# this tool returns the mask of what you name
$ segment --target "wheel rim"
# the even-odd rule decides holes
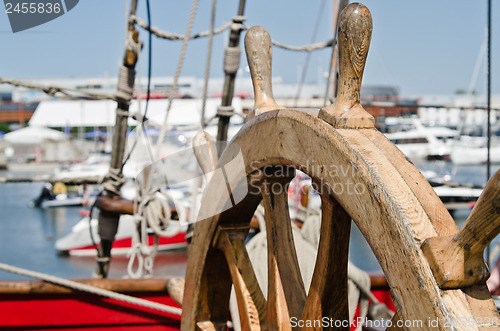
[[[224,165],[236,155],[240,146],[249,180],[240,185],[251,185],[257,170],[267,166],[280,165],[295,167],[311,176],[313,180],[328,188],[335,199],[326,199],[329,195],[323,194],[324,213],[322,231],[330,227],[330,231],[348,233],[350,223],[338,221],[344,217],[353,219],[364,235],[378,259],[391,287],[399,318],[406,320],[433,319],[444,321],[450,307],[463,304],[467,306],[467,299],[461,291],[442,291],[437,287],[431,271],[420,250],[420,244],[424,239],[438,235],[424,207],[428,202],[421,203],[406,180],[378,147],[361,132],[345,129],[335,129],[326,123],[307,114],[291,110],[279,110],[262,114],[248,123],[236,137],[221,158],[219,165]],[[232,279],[224,253],[213,244],[217,229],[236,239],[236,233],[243,233],[261,199],[261,195],[250,192],[235,206],[198,223],[195,233],[187,271],[185,296],[191,304],[184,309],[183,328],[192,329],[199,320],[225,323]],[[334,318],[345,318],[345,312],[338,317],[332,313],[332,302],[331,295],[347,296],[336,286],[326,290],[320,280],[322,275],[315,272],[312,288],[322,289],[310,292],[307,298],[300,296],[297,304],[289,302],[285,305],[290,317],[295,316],[311,318],[315,316],[328,316]],[[244,282],[256,308],[261,313],[266,310],[259,298],[262,293],[252,285],[254,276],[244,274],[250,271],[239,266]],[[339,255],[332,253],[347,250],[345,242],[334,248],[335,243],[320,244],[317,266]],[[212,181],[207,189],[202,208],[213,208],[214,202],[221,198],[221,189],[226,189],[225,184]],[[254,143],[259,135],[267,137],[274,144],[265,148]],[[290,302],[276,291],[276,298],[271,297],[272,307],[283,306],[283,300]],[[335,183],[359,189],[350,193],[335,191]],[[448,228],[452,231],[455,225],[443,218],[439,220],[439,229]],[[290,321],[283,321],[284,312],[276,312],[278,326],[285,327]],[[336,219],[330,224],[325,223],[330,208]],[[326,165],[335,165],[337,173],[327,171]],[[245,251],[239,263],[246,264],[248,256]],[[407,162],[408,173],[419,171]],[[342,168],[352,172],[348,176],[339,172]],[[341,270],[348,264],[341,256]],[[284,198],[278,197],[281,211]],[[292,290],[300,288],[296,279]],[[339,271],[343,279],[346,272]],[[303,312],[298,308],[306,306]],[[385,139],[381,134],[377,139]],[[218,280],[210,284],[210,279]],[[291,290],[284,288],[283,293]],[[289,257],[284,260],[295,260]]]

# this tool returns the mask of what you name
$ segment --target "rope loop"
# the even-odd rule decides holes
[[[235,23],[243,23],[246,19],[246,17],[245,16],[237,15],[232,18],[232,21]]]
[[[129,111],[123,109],[117,108],[116,112],[116,116],[117,115],[124,117],[128,117],[131,116]]]
[[[142,254],[142,247],[141,243],[135,243],[128,252],[127,257],[129,257],[129,261],[127,267],[127,272],[130,277],[134,279],[138,279],[142,276],[142,272],[144,265],[144,257]],[[135,260],[137,260],[137,266],[136,270],[133,269],[134,263],[135,265]]]
[[[164,192],[158,189],[155,189],[145,194],[145,195],[139,206],[139,213],[143,214],[148,226],[154,231],[156,235],[166,237],[171,237],[178,234],[186,221],[186,212],[184,208],[182,208],[181,204],[175,200],[173,198],[168,192]],[[171,214],[169,201],[172,201],[175,205],[177,210],[179,221],[179,226],[173,227],[168,227]]]
[[[127,37],[125,43],[125,47],[126,51],[132,51],[137,55],[139,54],[142,49],[143,45],[143,41],[141,40],[140,40],[137,42],[134,41],[133,37],[133,33],[132,31],[128,31]]]
[[[234,107],[230,106],[218,106],[217,111],[217,116],[221,116],[230,117],[235,114]]]
[[[246,20],[246,17],[244,16],[236,16],[232,18],[232,23],[230,24],[230,28],[232,31],[239,32],[247,29],[249,28],[242,23]]]

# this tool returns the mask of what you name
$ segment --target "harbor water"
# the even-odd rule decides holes
[[[42,209],[29,207],[29,203],[38,195],[44,183],[0,183],[0,263],[11,265],[61,277],[75,279],[92,277],[95,266],[95,257],[79,257],[59,255],[54,247],[55,241],[70,232],[72,227],[82,218],[79,213],[84,207],[66,207]],[[484,185],[486,181],[486,170],[484,165],[454,167],[449,163],[423,163],[416,165],[422,170],[432,170],[442,175],[449,175],[453,181],[463,183],[475,185]],[[160,252],[155,261],[154,276],[160,277],[184,276],[187,257],[184,250],[168,252]],[[351,261],[361,269],[369,271],[379,269],[378,263],[358,229],[353,225],[351,230],[350,257]],[[124,256],[115,256],[112,260],[109,277],[118,278],[126,277],[128,258]],[[452,214],[460,228],[471,210],[461,210]],[[0,270],[0,280],[28,280],[29,278],[6,272]],[[491,175],[500,167],[496,165],[491,167]]]
[[[95,267],[95,257],[90,256],[80,257],[67,256],[58,254],[55,248],[55,241],[70,232],[72,227],[83,218],[79,214],[80,210],[89,209],[83,207],[35,208],[29,206],[30,202],[37,197],[44,183],[1,183],[0,188],[1,213],[0,220],[0,263],[8,264],[14,266],[61,277],[75,279],[92,277]],[[175,277],[184,276],[187,258],[184,251],[161,252],[155,261],[155,276],[166,277]],[[121,278],[127,275],[128,258],[124,255],[113,257],[109,278]],[[6,272],[0,270],[0,280],[29,280],[29,278]]]

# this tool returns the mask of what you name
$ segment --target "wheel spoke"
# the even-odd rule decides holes
[[[217,246],[224,252],[235,290],[239,311],[241,325],[243,330],[260,330],[260,321],[263,321],[265,317],[266,301],[263,295],[256,278],[255,273],[248,255],[245,244],[245,239],[249,228],[232,228],[228,229],[219,227]]]
[[[278,316],[278,322],[283,323],[290,327],[290,317],[300,317],[304,307],[306,296],[303,282],[300,271],[294,243],[288,206],[286,184],[285,182],[279,182],[280,191],[277,194],[273,192],[273,186],[269,183],[265,183],[261,186],[265,211],[268,252],[268,318],[272,318]],[[271,310],[276,308],[276,312]]]
[[[333,319],[342,321],[349,320],[348,297],[348,273],[347,275],[349,241],[351,218],[338,202],[331,197],[322,197],[322,212],[321,235],[314,273],[303,314],[301,320],[320,320],[326,316]]]
[[[227,323],[223,323],[221,322],[215,323],[211,321],[199,321],[201,322],[197,322],[196,325],[200,330],[205,331],[223,331],[227,330]]]
[[[399,310],[396,310],[395,314],[393,316],[389,325],[386,329],[386,331],[395,330],[401,330],[401,328],[399,327],[397,327],[399,321],[402,321],[401,315]]]
[[[274,255],[268,258],[268,279],[269,277],[268,290],[267,323],[266,325],[268,330],[291,330],[289,307],[286,300],[285,295],[276,257]]]

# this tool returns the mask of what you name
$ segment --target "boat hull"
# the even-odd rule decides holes
[[[78,256],[96,256],[96,251],[93,241],[97,246],[100,241],[97,228],[97,220],[93,218],[90,223],[88,218],[84,218],[72,228],[72,232],[64,237],[57,240],[55,246],[60,253]],[[118,229],[111,253],[114,255],[122,255],[127,254],[132,246],[132,238],[136,231],[136,225],[133,217],[129,215],[122,215],[120,221]],[[162,251],[186,247],[187,243],[185,236],[186,227],[181,227],[176,235],[169,237],[159,237],[158,250]],[[153,234],[148,234],[148,244],[153,247],[155,239]],[[173,221],[171,226],[175,228],[181,226]]]

